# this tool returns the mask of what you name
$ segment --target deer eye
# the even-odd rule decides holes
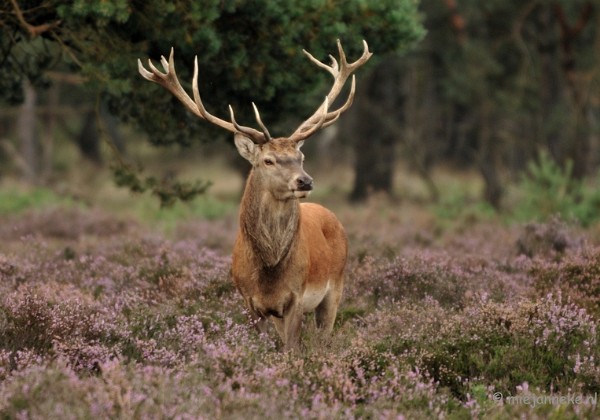
[[[270,166],[274,165],[274,161],[270,159],[265,159],[264,161],[265,165]]]

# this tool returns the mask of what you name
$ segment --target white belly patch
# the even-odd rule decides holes
[[[312,311],[320,304],[328,292],[330,288],[330,282],[328,281],[325,287],[326,288],[312,289],[307,288],[304,293],[302,297],[303,312],[307,312]]]

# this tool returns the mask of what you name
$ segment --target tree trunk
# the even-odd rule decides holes
[[[102,161],[100,150],[100,139],[97,122],[97,114],[93,109],[85,113],[82,127],[76,139],[80,151],[83,156],[90,161],[99,165]]]
[[[41,162],[41,174],[44,184],[52,177],[52,168],[54,149],[54,137],[56,129],[58,117],[54,111],[58,108],[59,104],[60,92],[59,84],[55,84],[48,90],[48,112],[44,117],[44,128],[42,134],[41,153],[42,151]]]
[[[23,176],[27,182],[34,183],[37,181],[37,177],[40,171],[39,168],[38,143],[36,136],[36,109],[37,95],[35,89],[27,80],[23,85],[24,97],[24,101],[21,106],[17,121],[17,128],[21,157],[26,164],[22,169],[24,170]]]
[[[480,172],[484,181],[484,199],[496,209],[500,209],[503,190],[497,168],[498,150],[498,146],[497,141],[492,134],[492,119],[491,110],[492,106],[484,98],[481,108],[479,123],[479,151],[478,164]]]
[[[340,128],[340,135],[353,142],[355,153],[355,162],[354,166],[355,178],[353,190],[350,196],[351,201],[360,201],[366,199],[370,193],[377,192],[392,193],[395,156],[394,148],[396,141],[397,133],[386,128],[386,124],[382,123],[381,118],[391,118],[395,120],[402,121],[403,98],[400,87],[402,78],[398,66],[393,60],[383,61],[361,84],[363,87],[357,95],[354,107],[350,111],[350,115],[346,116],[346,124]],[[385,110],[386,115],[377,116],[378,112],[371,109],[370,103],[377,103],[377,109]]]
[[[355,132],[357,138],[355,143],[356,153],[354,168],[355,176],[354,187],[350,197],[351,201],[360,201],[365,199],[372,193],[377,192],[392,193],[392,185],[394,158],[394,137],[388,133],[373,135],[367,124],[359,124],[360,129]]]
[[[573,137],[568,153],[573,161],[573,178],[582,179],[588,172],[591,145],[590,140],[590,129],[586,115],[587,102],[585,92],[581,87],[579,82],[580,78],[579,71],[576,64],[576,42],[593,16],[594,8],[591,1],[587,1],[582,6],[579,12],[579,16],[576,22],[570,23],[562,6],[558,3],[553,4],[554,13],[558,21],[561,37],[562,66],[570,104],[572,108],[572,116],[574,120]]]
[[[552,11],[548,8],[543,8],[540,14],[540,35],[538,39],[537,46],[540,56],[540,110],[539,131],[554,160],[562,165],[565,165],[564,129],[565,125],[563,120],[564,114],[560,109],[562,92],[564,88],[564,84],[559,63],[559,49],[558,40],[556,36]]]

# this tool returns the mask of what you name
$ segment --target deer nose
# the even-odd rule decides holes
[[[296,181],[298,189],[299,190],[304,191],[308,191],[312,190],[313,186],[313,180],[310,176],[306,175],[302,175],[297,178]]]

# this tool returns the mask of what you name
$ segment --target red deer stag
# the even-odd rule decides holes
[[[198,90],[198,65],[196,56],[193,79],[193,100],[183,89],[176,75],[172,50],[168,61],[162,56],[161,61],[166,73],[160,72],[149,59],[149,72],[138,59],[140,75],[164,87],[182,102],[195,115],[233,133],[236,146],[240,154],[252,164],[241,202],[239,220],[239,231],[233,250],[232,277],[259,329],[263,331],[266,319],[271,317],[286,349],[295,348],[298,344],[303,313],[315,310],[317,326],[328,332],[332,330],[342,293],[344,280],[343,274],[347,256],[347,241],[343,227],[334,214],[320,205],[309,203],[299,203],[299,199],[307,197],[313,187],[313,180],[303,169],[303,155],[300,150],[304,140],[319,130],[332,124],[352,105],[355,89],[355,79],[353,75],[349,95],[345,103],[334,112],[328,108],[340,93],[348,77],[372,56],[365,41],[363,54],[356,62],[348,63],[341,45],[338,39],[339,62],[331,55],[332,65],[326,65],[304,51],[313,63],[331,73],[334,78],[333,86],[315,113],[302,123],[290,137],[272,138],[262,121],[257,107],[253,104],[256,120],[262,131],[237,124],[230,105],[230,122],[214,116],[205,109]]]

